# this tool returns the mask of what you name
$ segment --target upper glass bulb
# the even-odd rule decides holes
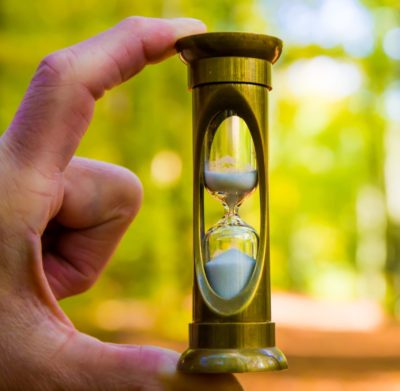
[[[254,147],[250,132],[244,120],[230,111],[222,113],[226,118],[221,122],[215,131],[211,130],[207,133],[206,146],[206,151],[204,173],[204,182],[207,189],[211,194],[222,202],[229,210],[239,206],[245,197],[247,196],[256,188],[258,180]]]

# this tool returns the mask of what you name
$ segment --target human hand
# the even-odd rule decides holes
[[[87,290],[94,282],[110,257],[117,243],[139,209],[142,193],[139,180],[127,169],[105,163],[72,157],[91,120],[95,102],[109,89],[127,80],[138,72],[148,63],[156,63],[174,53],[174,44],[179,37],[204,31],[204,25],[198,21],[183,19],[167,20],[133,17],[125,20],[110,30],[88,40],[50,55],[41,62],[19,109],[10,126],[0,140],[0,390],[105,390],[109,391],[138,390],[146,391],[169,390],[241,390],[232,376],[187,376],[174,373],[178,353],[154,347],[117,345],[101,342],[77,331],[58,305],[56,300]]]

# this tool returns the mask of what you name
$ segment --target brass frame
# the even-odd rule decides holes
[[[271,66],[279,57],[283,44],[278,38],[262,35],[243,33],[207,33],[184,38],[178,41],[176,46],[184,62],[189,64],[189,86],[193,91],[193,121],[194,163],[193,182],[194,258],[195,270],[193,294],[193,322],[189,326],[190,347],[181,357],[178,367],[182,372],[204,373],[245,372],[285,369],[287,365],[285,356],[275,345],[275,335],[274,324],[271,320],[270,295],[268,185],[268,137],[267,114],[268,92],[271,88]],[[204,180],[203,176],[204,142],[206,133],[211,127],[215,127],[219,115],[226,110],[233,111],[245,121],[251,133],[255,147],[258,171],[260,202],[260,240],[256,266],[250,281],[240,294],[229,300],[223,299],[215,293],[207,280],[204,267],[202,239],[204,238]]]

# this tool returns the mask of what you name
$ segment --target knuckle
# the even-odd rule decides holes
[[[92,275],[94,276],[88,276],[82,277],[77,281],[74,284],[73,289],[75,294],[77,294],[85,292],[91,288],[94,284],[97,278],[97,276]]]
[[[118,167],[117,169],[118,173],[117,174],[119,185],[116,189],[115,197],[117,204],[117,209],[119,213],[123,217],[128,220],[132,220],[136,215],[140,206],[142,200],[143,194],[143,188],[141,182],[137,176],[131,171],[123,167]]]
[[[97,279],[99,274],[99,270],[94,267],[90,266],[90,262],[87,262],[85,265],[75,269],[76,273],[73,277],[71,281],[70,291],[72,291],[76,294],[77,293],[82,293],[88,290],[93,286]]]
[[[125,25],[133,27],[135,29],[140,28],[146,23],[146,19],[145,17],[137,16],[130,16],[121,21],[121,25]]]
[[[46,82],[59,82],[64,80],[70,76],[72,69],[72,61],[70,52],[66,49],[64,49],[59,51],[51,53],[42,59],[37,70],[35,77],[35,81]]]

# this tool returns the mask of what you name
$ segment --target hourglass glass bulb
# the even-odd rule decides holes
[[[232,298],[244,289],[248,282],[255,267],[258,244],[258,237],[254,229],[241,220],[238,214],[238,209],[245,198],[256,188],[258,179],[256,167],[254,147],[251,134],[244,121],[232,112],[228,111],[222,114],[226,117],[214,132],[212,126],[206,140],[207,151],[206,149],[204,172],[204,182],[208,191],[225,206],[225,216],[205,234],[205,247],[206,259],[205,270],[210,284],[218,295],[226,299]]]
[[[206,157],[204,175],[204,179],[205,185],[209,192],[218,199],[230,210],[240,205],[244,198],[250,194],[257,186],[257,170],[256,170],[254,149],[250,133],[244,121],[239,117],[235,115],[231,115],[227,112],[228,117],[222,121],[215,133],[211,135],[209,142],[209,151]]]

